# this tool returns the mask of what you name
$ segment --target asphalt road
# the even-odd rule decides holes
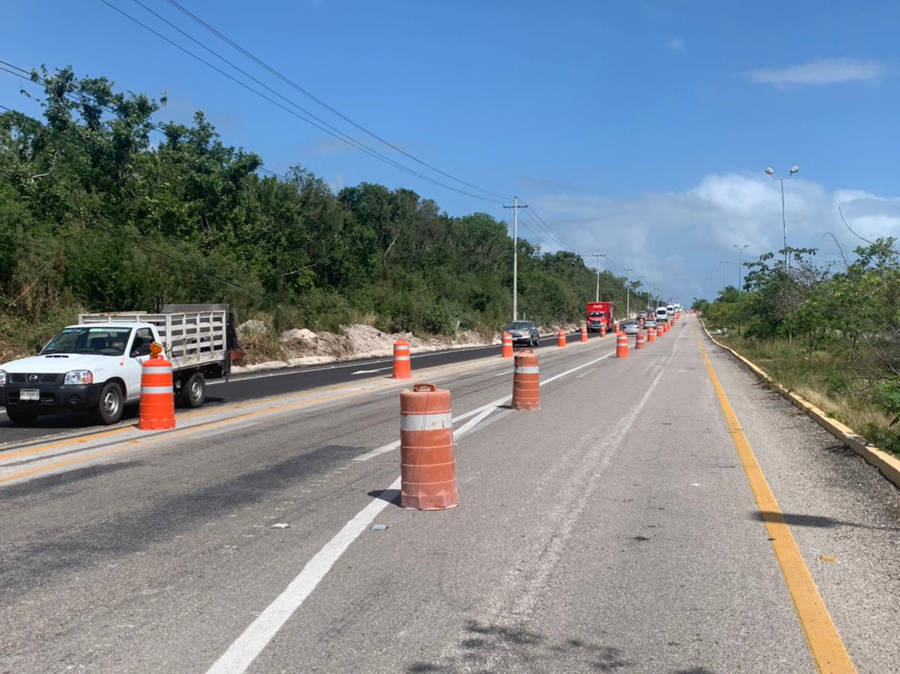
[[[207,406],[251,400],[273,395],[306,390],[350,381],[383,377],[391,373],[393,362],[391,357],[356,360],[319,365],[246,373],[231,377],[229,381],[211,380],[207,382]],[[44,440],[52,436],[63,437],[95,431],[100,427],[87,414],[47,415],[39,418],[33,427],[22,427],[13,425],[0,407],[0,449],[21,442]],[[492,345],[415,353],[411,353],[411,366],[416,369],[476,359],[498,354],[500,346]],[[126,407],[122,421],[115,426],[125,426],[135,424],[138,414],[137,405]],[[555,346],[557,337],[553,335],[541,338],[540,347]],[[569,341],[579,339],[578,334],[569,334]],[[589,333],[589,338],[599,338],[599,333]]]
[[[397,506],[399,390],[406,385],[378,377],[183,414],[176,432],[143,435],[130,428],[0,451],[0,672],[96,671],[407,672],[815,672],[814,643],[842,647],[860,672],[900,672],[900,647],[894,631],[900,617],[900,499],[896,488],[703,338],[691,318],[625,361],[611,357],[612,338],[541,351],[542,410],[521,413],[504,406],[510,390],[510,363],[495,357],[419,370],[421,376],[452,391],[460,507],[435,513],[405,510]],[[790,595],[801,569],[805,570],[836,629],[834,638],[802,618],[814,598]],[[763,511],[735,443],[744,436],[778,503]],[[741,425],[728,427],[700,349],[704,348]],[[771,534],[772,508],[779,509],[786,530]],[[792,540],[800,561],[779,562]]]

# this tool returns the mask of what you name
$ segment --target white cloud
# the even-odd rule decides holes
[[[556,192],[530,199],[547,222],[593,266],[590,254],[599,248],[609,256],[604,264],[620,275],[627,266],[648,285],[652,283],[667,294],[689,301],[692,296],[712,297],[724,282],[736,284],[738,253],[734,246],[748,244],[742,260],[756,259],[760,254],[781,249],[783,240],[780,184],[764,175],[728,173],[707,175],[686,191],[652,193],[633,199],[617,199],[596,195]],[[837,211],[839,204],[855,232],[869,240],[879,236],[900,236],[900,198],[885,198],[861,190],[828,190],[821,184],[799,178],[785,180],[785,215],[788,246],[819,248],[824,259],[836,257],[837,251],[831,236],[837,237],[846,252],[863,243],[846,229]]]
[[[686,46],[684,40],[680,36],[676,36],[666,42],[666,46],[673,51],[678,52],[683,52]]]
[[[864,81],[879,81],[886,75],[887,69],[882,62],[874,60],[861,60],[841,58],[818,59],[799,65],[778,69],[763,68],[750,71],[748,75],[751,82],[761,84],[769,84],[779,87],[794,85],[825,85]]]

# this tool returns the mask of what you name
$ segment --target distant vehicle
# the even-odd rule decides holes
[[[669,314],[667,307],[658,307],[656,310],[656,322],[668,322]]]
[[[534,322],[529,320],[513,321],[508,325],[505,331],[511,334],[514,344],[526,344],[529,346],[537,346],[539,343],[539,332],[538,328]]]
[[[644,323],[644,327],[647,328],[655,328],[657,324],[655,319],[651,317],[649,317],[645,319]]]
[[[217,307],[212,309],[151,314],[138,312],[115,314],[81,314],[78,324],[65,327],[35,356],[0,364],[0,405],[5,406],[9,419],[16,425],[30,425],[39,415],[73,411],[92,411],[99,423],[110,424],[118,422],[126,404],[139,402],[143,364],[151,355],[151,346],[154,342],[163,345],[163,355],[173,363],[173,392],[184,406],[199,407],[205,400],[205,378],[227,377],[230,371],[232,317],[225,305],[185,305],[193,307]]]
[[[620,327],[622,331],[626,334],[631,335],[637,334],[640,329],[638,321],[634,320],[627,320],[620,323]]]
[[[670,321],[675,315],[675,306],[673,305],[667,305],[666,308]]]
[[[588,302],[586,309],[586,323],[588,331],[600,331],[604,326],[607,332],[613,331],[615,318],[614,311],[614,302],[604,301],[602,302]]]
[[[647,312],[645,311],[639,311],[637,314],[637,318],[646,318],[647,316]]]

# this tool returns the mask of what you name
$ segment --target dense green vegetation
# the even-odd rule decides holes
[[[33,82],[43,85],[44,122],[11,111],[0,115],[0,357],[32,345],[83,308],[89,310],[151,309],[157,296],[173,302],[228,301],[241,320],[258,315],[267,317],[276,330],[290,327],[333,328],[355,322],[368,322],[386,330],[451,334],[460,329],[497,330],[511,316],[512,242],[505,223],[483,213],[453,218],[412,191],[365,183],[335,193],[320,178],[297,166],[285,177],[261,177],[262,160],[256,154],[226,146],[201,111],[190,125],[153,123],[152,116],[166,103],[141,94],[119,93],[106,78],[77,78],[71,69],[33,74]],[[546,255],[526,240],[519,240],[520,313],[546,324],[582,319],[585,301],[593,298],[596,277],[579,255],[565,251]],[[604,271],[600,280],[602,298],[625,303],[625,280]]]
[[[856,249],[854,259],[846,261],[843,270],[836,272],[814,265],[814,249],[788,249],[791,260],[789,271],[769,253],[749,264],[743,292],[731,286],[724,289],[713,303],[697,300],[693,307],[702,311],[710,327],[727,330],[730,344],[760,365],[784,385],[796,391],[847,424],[863,432],[875,443],[900,455],[900,259],[893,239],[881,239]]]

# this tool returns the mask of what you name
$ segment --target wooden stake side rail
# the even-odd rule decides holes
[[[227,349],[226,334],[227,311],[201,311],[199,312],[165,313],[156,314],[135,312],[81,314],[78,322],[86,324],[144,322],[155,326],[163,343],[167,355],[172,362],[175,369],[212,363],[218,363],[225,359]]]

